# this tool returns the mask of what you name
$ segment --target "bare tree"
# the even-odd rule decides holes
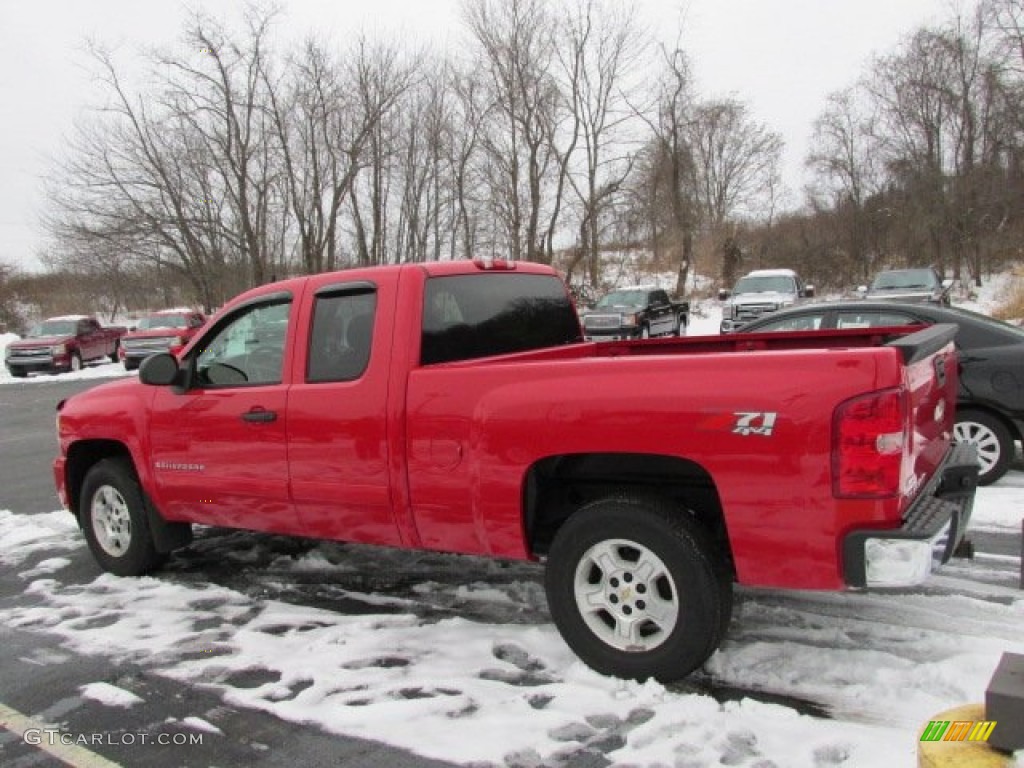
[[[395,169],[401,165],[400,144],[404,104],[401,100],[417,80],[417,58],[404,55],[398,45],[392,42],[376,42],[362,41],[355,62],[352,85],[356,99],[356,108],[362,114],[375,116],[367,125],[368,129],[360,156],[360,169],[353,182],[350,198],[353,233],[356,243],[356,261],[360,264],[383,264],[402,257],[389,244],[391,202],[395,195],[401,198],[400,181]]]
[[[859,99],[859,91],[855,88],[849,88],[829,95],[825,110],[814,123],[813,144],[806,161],[807,165],[816,171],[821,181],[819,189],[830,197],[830,202],[835,210],[848,212],[846,225],[847,239],[845,250],[860,279],[866,279],[873,273],[882,254],[869,251],[868,246],[870,239],[868,231],[875,223],[867,209],[868,200],[881,190],[881,170],[876,162],[875,117]]]
[[[582,173],[568,176],[581,205],[580,248],[567,270],[570,280],[575,265],[581,258],[587,261],[591,285],[596,285],[599,271],[600,221],[602,213],[631,171],[634,157],[628,150],[628,128],[638,119],[628,100],[636,85],[634,81],[647,42],[632,6],[617,4],[610,7],[597,0],[578,0],[566,22],[567,44],[558,48],[572,101],[573,125],[571,149],[579,140],[582,151]]]
[[[551,169],[563,167],[565,153],[559,154],[551,141],[557,135],[565,102],[552,75],[556,49],[551,18],[544,0],[468,0],[464,6],[464,18],[479,49],[482,69],[488,79],[492,107],[488,112],[488,127],[482,136],[481,145],[486,154],[484,176],[491,185],[491,204],[505,227],[504,239],[511,258],[550,262],[550,255],[541,242],[541,221],[546,205],[551,209],[560,207],[560,199],[553,199],[549,190]]]
[[[657,83],[656,118],[645,117],[653,135],[648,151],[648,174],[646,204],[649,211],[652,249],[657,256],[663,245],[675,253],[673,260],[677,274],[675,294],[685,296],[687,280],[694,263],[694,238],[698,223],[695,164],[689,129],[693,117],[694,99],[688,62],[681,48],[662,49],[663,70]],[[661,214],[664,210],[664,224]]]

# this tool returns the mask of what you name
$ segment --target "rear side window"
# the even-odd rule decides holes
[[[837,327],[842,328],[855,328],[888,327],[921,324],[917,319],[901,313],[896,312],[867,310],[855,312],[840,312]]]
[[[802,314],[788,317],[778,318],[752,329],[742,329],[752,332],[779,332],[817,330],[822,327],[824,317],[820,314]]]
[[[421,361],[423,365],[463,360],[562,345],[581,341],[580,327],[563,283],[555,276],[519,274],[441,276],[428,280],[425,291]]]
[[[333,294],[317,296],[315,301],[306,380],[311,383],[357,380],[366,370],[370,357],[376,305],[376,293],[371,290],[356,289]]]

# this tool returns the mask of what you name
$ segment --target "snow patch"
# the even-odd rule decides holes
[[[79,689],[83,698],[98,702],[108,706],[128,708],[136,704],[143,703],[144,699],[131,692],[105,682],[96,682],[80,686]]]

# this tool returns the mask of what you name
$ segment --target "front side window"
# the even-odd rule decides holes
[[[290,301],[252,305],[236,313],[208,339],[195,359],[195,385],[202,387],[214,387],[275,384],[281,382],[285,346],[287,335]]]
[[[581,341],[581,332],[577,317],[562,281],[555,276],[526,274],[491,274],[436,277],[428,280],[425,291],[421,361],[425,365],[538,349]]]

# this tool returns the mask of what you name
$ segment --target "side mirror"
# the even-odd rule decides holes
[[[145,358],[139,368],[139,380],[145,384],[155,386],[169,386],[179,383],[180,373],[178,360],[172,355],[168,353],[158,353]]]
[[[863,285],[859,285],[856,289],[856,292],[862,296],[867,294],[868,290],[867,286]]]
[[[729,290],[723,289],[718,290],[718,299],[721,301],[725,301],[730,297],[731,293]]]
[[[806,285],[804,291],[804,296],[808,298],[813,298],[815,294],[815,290],[813,285]]]

